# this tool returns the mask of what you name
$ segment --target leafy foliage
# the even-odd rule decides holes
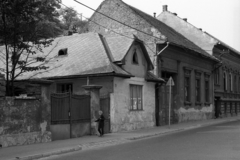
[[[17,77],[25,72],[40,70],[45,70],[49,67],[46,66],[47,59],[46,55],[40,56],[36,56],[36,52],[42,52],[44,47],[48,47],[56,36],[62,34],[61,23],[59,17],[58,9],[60,9],[59,0],[0,0],[0,43],[4,45],[4,50],[1,51],[0,59],[2,63],[1,67],[1,71],[4,71],[6,75],[6,83],[7,95],[13,95],[14,91],[9,89],[13,86],[14,81]]]
[[[70,31],[74,33],[77,33],[78,31],[80,34],[86,24],[88,22],[86,21],[82,21],[82,19],[81,15],[78,14],[76,10],[75,10],[71,7],[67,8],[68,7],[64,8],[61,8],[59,12],[61,20],[62,20],[63,28],[68,31]]]

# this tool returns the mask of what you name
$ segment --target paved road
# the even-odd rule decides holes
[[[165,160],[240,160],[240,121],[236,121],[200,128],[194,129],[172,134],[168,135],[145,139],[108,147],[104,147],[93,149],[85,150],[64,155],[60,155],[43,159],[60,160],[93,160],[97,159],[102,160]]]

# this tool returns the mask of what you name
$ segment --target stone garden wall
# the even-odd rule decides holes
[[[5,97],[0,99],[0,147],[6,147],[18,145],[24,145],[36,143],[47,142],[51,141],[51,133],[48,128],[48,118],[43,116],[45,115],[40,100],[33,97]]]

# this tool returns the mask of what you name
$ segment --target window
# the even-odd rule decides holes
[[[58,53],[58,57],[59,56],[67,55],[67,48],[63,48],[65,49],[60,49]]]
[[[184,68],[184,96],[185,104],[190,104],[191,100],[189,99],[191,98],[190,95],[191,93],[190,92],[191,88],[190,83],[191,73],[191,69]]]
[[[195,102],[200,103],[201,99],[201,89],[200,91],[201,87],[201,73],[199,72],[195,72]]]
[[[132,60],[133,64],[139,64],[138,59],[137,53],[135,48],[135,50],[134,51]]]
[[[218,69],[216,69],[215,74],[215,78],[214,76],[215,80],[215,84],[219,84],[219,76],[220,72],[219,74],[220,70]]]
[[[72,92],[72,84],[71,83],[67,83],[65,84],[57,84],[57,93],[61,93]]]
[[[210,85],[209,81],[210,77],[209,79],[210,75],[206,74],[205,75],[205,101],[206,103],[210,103],[210,97],[209,99],[210,94],[209,93],[210,89],[208,88],[210,88],[209,84]]]
[[[227,77],[226,72],[224,72],[223,77],[224,86],[224,90],[227,91]]]
[[[131,102],[130,110],[143,110],[142,101],[142,86],[140,85],[130,85],[130,102],[131,100],[130,104]]]
[[[232,80],[233,82],[232,73],[230,73],[229,76],[229,86],[230,84],[229,88],[230,86],[230,91],[233,91],[233,85]]]
[[[240,76],[238,79],[238,91],[240,94]]]
[[[237,78],[235,74],[234,79],[234,90],[237,94]]]

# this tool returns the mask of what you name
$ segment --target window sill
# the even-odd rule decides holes
[[[138,109],[140,110],[129,110],[130,112],[141,111],[145,111],[142,109]]]

